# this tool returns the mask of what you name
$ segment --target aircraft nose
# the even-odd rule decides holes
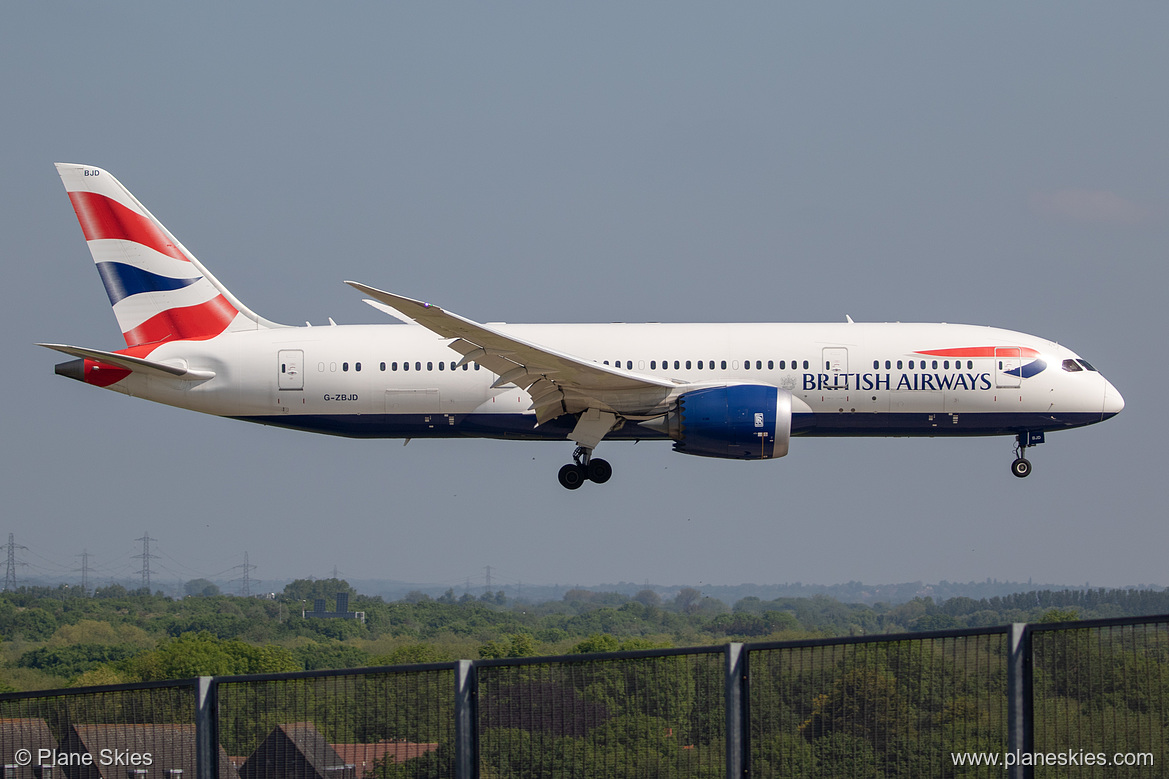
[[[1106,419],[1117,414],[1124,408],[1125,404],[1123,397],[1121,395],[1111,383],[1106,381],[1103,406],[1103,414]]]

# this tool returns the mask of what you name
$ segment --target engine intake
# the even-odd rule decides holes
[[[681,453],[707,457],[750,460],[771,459],[785,456],[788,452],[792,425],[792,397],[789,391],[772,386],[760,385],[735,385],[696,390],[682,395],[667,418],[668,434],[675,442],[674,449]]]

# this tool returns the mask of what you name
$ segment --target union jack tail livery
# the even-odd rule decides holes
[[[108,172],[91,166],[60,163],[56,166],[67,191],[128,347],[151,346],[174,340],[206,340],[227,332],[254,330],[269,324],[253,313],[224,288],[140,202]]]

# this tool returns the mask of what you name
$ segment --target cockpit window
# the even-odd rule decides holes
[[[1062,370],[1069,372],[1078,372],[1084,370],[1074,359],[1067,359],[1062,362]]]
[[[1082,359],[1077,360],[1082,366],[1086,369],[1093,372],[1097,372],[1097,369],[1093,367],[1090,363]]]

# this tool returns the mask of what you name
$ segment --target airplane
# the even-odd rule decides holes
[[[703,457],[762,461],[785,457],[795,436],[936,437],[1013,436],[1012,474],[1026,478],[1033,469],[1025,453],[1051,432],[1103,422],[1123,410],[1124,398],[1095,367],[1062,345],[1031,335],[986,326],[908,323],[745,323],[481,324],[428,303],[348,280],[374,308],[401,321],[372,325],[287,326],[266,320],[234,296],[114,176],[95,166],[58,163],[58,169],[124,337],[126,347],[112,351],[61,344],[38,344],[75,358],[55,366],[56,374],[121,393],[203,413],[305,431],[356,438],[485,438],[575,442],[572,461],[559,470],[558,481],[569,490],[611,479],[612,466],[592,453],[602,441],[671,441],[676,452]]]

